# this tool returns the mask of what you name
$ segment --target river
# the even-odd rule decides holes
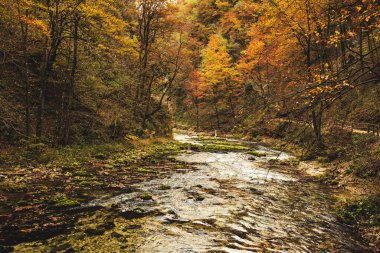
[[[286,166],[286,162],[279,166],[271,166],[275,160],[285,161],[293,157],[257,144],[224,139],[223,144],[244,145],[266,155],[254,156],[242,150],[225,152],[209,151],[195,151],[189,150],[176,156],[175,160],[191,165],[190,168],[184,168],[163,178],[151,180],[132,186],[133,191],[109,198],[103,198],[92,201],[88,206],[101,206],[116,210],[124,216],[124,221],[116,217],[112,222],[112,228],[116,226],[120,232],[113,232],[102,239],[93,239],[86,242],[87,237],[60,237],[61,241],[71,240],[72,251],[93,252],[134,252],[155,253],[216,252],[233,253],[256,252],[369,252],[355,236],[352,230],[336,220],[333,210],[330,189],[301,175],[293,166]],[[203,145],[207,142],[186,135],[176,134],[175,138],[181,142]],[[216,144],[222,140],[207,140],[208,144]],[[142,193],[148,195],[145,199],[140,197]],[[90,223],[101,219],[96,216]],[[90,226],[88,222],[81,222],[86,226]]]

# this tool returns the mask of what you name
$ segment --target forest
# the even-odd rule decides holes
[[[0,9],[0,252],[331,252],[380,252],[380,3],[375,0],[17,0],[1,0]],[[239,212],[247,216],[246,223],[237,225]],[[304,231],[304,220],[312,220],[309,229]],[[223,206],[227,214],[216,208],[210,202]],[[285,213],[280,215],[267,206],[275,207]],[[310,207],[303,212],[296,204]],[[196,203],[189,206],[186,198]]]

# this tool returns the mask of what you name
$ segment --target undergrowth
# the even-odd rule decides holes
[[[362,197],[350,202],[342,204],[337,208],[337,212],[338,218],[342,221],[346,223],[353,224],[359,224],[367,226],[380,226],[380,192],[370,196]]]

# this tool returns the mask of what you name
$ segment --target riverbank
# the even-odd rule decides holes
[[[289,152],[297,157],[300,162],[298,168],[306,175],[327,185],[334,188],[334,194],[336,215],[341,221],[353,227],[375,252],[380,252],[380,140],[371,134],[357,133],[337,128],[331,128],[324,131],[324,136],[325,148],[316,152],[313,148],[312,137],[312,130],[298,127],[296,124],[285,122],[278,124],[267,124],[257,128],[234,135],[244,139],[258,141],[277,149]]]
[[[141,234],[145,234],[157,225],[156,216],[161,224],[183,224],[185,230],[192,226],[197,230],[214,235],[219,231],[219,225],[205,217],[204,221],[195,220],[190,222],[187,216],[191,214],[191,208],[197,207],[194,217],[199,217],[200,213],[210,208],[207,203],[214,207],[214,202],[226,198],[220,206],[227,207],[228,202],[234,209],[239,202],[230,203],[234,199],[244,196],[244,203],[256,203],[251,207],[261,209],[255,211],[252,225],[261,219],[264,225],[259,229],[285,229],[282,225],[265,220],[279,214],[275,210],[292,210],[297,201],[302,201],[303,206],[308,205],[312,208],[305,214],[295,212],[291,219],[285,222],[294,222],[295,229],[306,219],[313,220],[317,237],[321,236],[319,224],[319,210],[321,203],[328,212],[329,224],[333,219],[330,206],[331,202],[329,195],[332,189],[335,196],[335,203],[341,203],[342,194],[347,192],[340,182],[329,176],[331,170],[326,162],[323,167],[320,161],[301,161],[288,157],[287,152],[296,156],[302,154],[302,148],[279,139],[263,137],[255,137],[253,142],[210,137],[205,134],[191,139],[176,137],[183,144],[167,139],[131,140],[126,143],[87,148],[81,151],[76,149],[73,156],[56,155],[51,164],[37,164],[26,166],[2,167],[1,173],[7,176],[1,183],[7,186],[1,189],[2,203],[1,217],[4,222],[1,228],[0,238],[1,252],[12,251],[14,246],[17,252],[61,250],[96,249],[106,253],[108,249],[123,250],[131,250],[142,244],[146,247],[154,247],[154,240],[141,242]],[[340,232],[336,233],[333,241],[325,242],[321,238],[306,247],[332,247],[339,242]],[[256,246],[262,248],[281,247],[275,242],[267,241],[265,232],[259,236],[265,239]],[[194,235],[182,234],[188,238],[171,247],[179,248],[188,243],[194,243]],[[182,205],[172,210],[161,206],[163,201],[170,201],[170,206]],[[239,225],[248,230],[247,234],[258,233],[244,223]],[[200,173],[207,161],[213,170]],[[227,228],[239,237],[242,233],[238,228]],[[165,228],[161,234],[170,237],[174,231],[170,232]],[[292,239],[283,239],[294,246],[298,243]],[[272,210],[264,208],[269,202],[276,208]],[[320,182],[328,184],[329,191],[320,186]],[[241,242],[229,238],[228,243],[236,244]],[[322,238],[331,236],[328,231],[324,231]],[[209,177],[210,182],[201,183],[204,177]],[[243,179],[240,186],[230,186]],[[334,221],[334,226],[341,230],[340,225]],[[283,192],[285,186],[289,191],[289,195]],[[284,195],[280,199],[277,195],[277,191]],[[227,176],[229,180],[220,178],[221,175]],[[193,185],[185,188],[186,182]],[[214,167],[219,168],[215,175]],[[226,189],[220,190],[221,184]],[[222,226],[221,231],[228,229]],[[61,154],[69,152],[61,150]],[[272,224],[268,228],[265,224]]]
[[[162,177],[156,177],[130,184],[129,188],[113,196],[104,196],[84,204],[81,208],[98,208],[95,210],[84,212],[68,230],[49,239],[19,244],[14,247],[15,252],[132,252],[140,253],[153,252],[224,252],[319,252],[324,251],[345,253],[350,252],[365,253],[370,252],[350,229],[338,222],[331,207],[330,189],[301,175],[289,154],[276,151],[259,143],[203,136],[176,136],[184,151],[174,156],[169,155],[166,165],[176,163],[175,168]]]
[[[170,156],[179,153],[182,147],[176,142],[170,139],[161,138],[153,139],[140,139],[131,136],[129,140],[122,143],[109,143],[80,147],[68,147],[60,149],[49,148],[42,145],[37,145],[22,149],[3,149],[1,154],[3,158],[0,169],[0,252],[11,251],[14,245],[24,242],[46,239],[69,230],[73,227],[82,212],[91,211],[91,208],[81,208],[81,204],[88,202],[95,198],[113,196],[122,192],[128,191],[131,184],[165,176],[167,174],[182,168],[181,163],[173,160]]]
[[[311,180],[320,182],[333,189],[334,208],[337,216],[340,221],[352,227],[358,234],[376,252],[380,252],[380,157],[380,140],[371,134],[353,133],[338,129],[331,129],[325,133],[325,140],[326,150],[322,152],[315,152],[309,147],[312,134],[304,130],[300,131],[297,127],[272,124],[271,126],[260,130],[256,129],[250,131],[229,133],[215,133],[220,136],[257,142],[280,151],[289,153],[298,158],[291,165]],[[205,132],[200,135],[215,136],[214,132]]]

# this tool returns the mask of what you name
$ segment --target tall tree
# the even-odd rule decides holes
[[[235,116],[235,100],[236,98],[234,78],[237,73],[233,65],[231,56],[229,55],[227,47],[227,41],[219,34],[215,34],[211,36],[207,46],[202,53],[202,60],[201,71],[202,81],[207,88],[208,86],[208,95],[212,104],[217,122],[217,126],[219,129],[221,125],[220,112],[220,106],[228,105],[232,116]]]

